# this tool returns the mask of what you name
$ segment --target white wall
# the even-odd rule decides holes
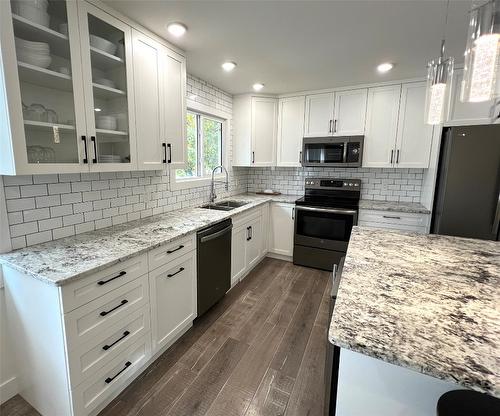
[[[13,364],[11,348],[9,342],[9,337],[7,333],[6,322],[5,300],[1,266],[0,268],[0,403],[1,403],[13,396],[17,392],[17,387],[15,373],[15,369]],[[0,175],[0,252],[5,252],[10,251],[10,240],[7,217],[5,206],[5,202],[2,177]]]

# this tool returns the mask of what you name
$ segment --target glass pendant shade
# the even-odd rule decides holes
[[[500,83],[500,0],[491,0],[479,7],[474,8],[470,13],[469,28],[465,53],[464,72],[460,97],[462,102],[482,102],[491,100],[500,95],[500,89],[498,83]]]
[[[441,57],[428,63],[428,70],[426,96],[426,100],[425,123],[432,125],[441,124],[445,120],[447,113],[450,98],[451,82],[453,71],[453,58],[449,58],[445,59]]]

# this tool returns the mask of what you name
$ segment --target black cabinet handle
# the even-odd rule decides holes
[[[250,241],[252,237],[251,236],[251,226],[247,227],[247,237],[246,241]]]
[[[86,136],[83,135],[81,138],[84,143],[84,151],[85,157],[83,159],[83,163],[86,164],[88,163],[88,156],[87,141]]]
[[[390,164],[394,163],[393,162],[393,158],[394,150],[391,150]]]
[[[172,163],[172,147],[170,143],[167,144],[168,152],[168,158],[167,162],[168,164]]]
[[[167,254],[171,254],[177,251],[182,249],[183,247],[184,249],[184,245],[180,245],[179,247],[173,250],[169,250],[168,249]]]
[[[98,285],[102,285],[101,286],[110,282],[125,275],[126,275],[126,271],[122,271],[117,275],[107,280],[102,280],[97,282]]]
[[[252,164],[256,163],[255,162],[255,153],[253,150],[252,155]]]
[[[162,145],[164,153],[164,157],[162,163],[167,163],[167,147],[166,143],[162,143]]]
[[[104,311],[100,312],[100,316],[104,316],[103,317],[110,313],[119,308],[129,302],[125,299],[123,300],[122,300],[120,304],[113,308],[107,311]]]
[[[112,377],[109,377],[105,379],[105,383],[109,384],[110,383],[123,372],[130,366],[133,364],[129,361],[128,360],[125,364],[125,367]]]
[[[92,163],[97,163],[97,151],[96,142],[96,138],[95,136],[91,136],[91,140],[93,144],[94,154],[94,158],[92,159]]]
[[[396,160],[396,164],[400,163],[399,162],[399,159],[400,151],[398,148],[397,153]]]
[[[302,163],[302,151],[300,151],[299,154],[299,163]]]
[[[105,345],[101,348],[106,351],[121,341],[129,335],[130,335],[130,333],[129,331],[125,331],[122,336],[112,343],[113,344],[107,345]]]
[[[291,219],[294,220],[295,218],[295,208],[296,207],[292,208],[292,212]]]
[[[170,274],[167,275],[168,278],[172,277],[185,270],[182,266],[177,272]]]

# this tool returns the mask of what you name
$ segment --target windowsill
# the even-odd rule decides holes
[[[211,184],[211,177],[199,177],[195,178],[183,179],[172,178],[171,183],[171,190],[178,190],[194,188],[208,186]],[[224,174],[218,174],[214,176],[215,181],[216,180],[226,179]],[[175,175],[175,170],[171,173]]]

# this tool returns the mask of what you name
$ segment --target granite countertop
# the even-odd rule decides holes
[[[359,209],[390,211],[397,212],[414,213],[418,213],[429,214],[431,210],[429,210],[420,203],[398,202],[385,201],[369,200],[361,199],[359,203]]]
[[[500,397],[500,242],[377,230],[356,226],[351,236],[337,299],[329,332],[330,343],[441,379],[454,382],[466,387]]]
[[[0,255],[0,263],[4,264],[40,280],[59,286],[91,274],[124,260],[165,244],[175,239],[196,231],[205,227],[253,208],[270,201],[293,203],[299,197],[287,195],[272,196],[249,194],[244,194],[231,197],[226,199],[246,202],[248,204],[230,211],[222,211],[199,208],[188,208],[114,226],[29,247]]]

